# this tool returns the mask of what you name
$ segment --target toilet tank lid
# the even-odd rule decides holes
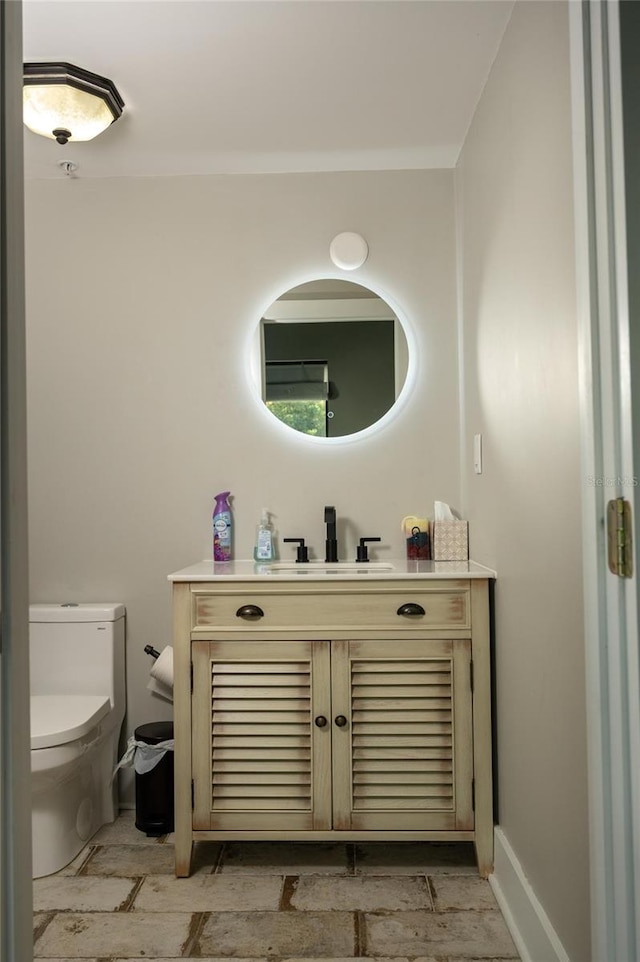
[[[29,610],[29,622],[34,623],[42,622],[46,623],[57,622],[65,623],[76,622],[96,622],[115,621],[125,616],[125,606],[120,603],[106,603],[83,603],[31,604]]]

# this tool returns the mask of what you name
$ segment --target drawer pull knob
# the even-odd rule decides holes
[[[251,604],[241,606],[237,611],[235,616],[246,619],[258,619],[264,617],[264,611],[259,606]]]
[[[338,715],[335,719],[335,723],[338,727],[342,728],[346,726],[347,724],[347,718],[343,715]]]
[[[327,718],[324,716],[320,715],[315,718],[315,725],[320,728],[324,728],[327,724]]]
[[[405,616],[412,617],[425,615],[425,609],[420,605],[416,603],[405,603],[398,608],[397,613],[398,616]]]

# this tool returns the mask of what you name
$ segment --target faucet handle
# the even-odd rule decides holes
[[[283,542],[290,543],[298,543],[296,563],[308,563],[308,549],[305,545],[305,538],[283,538]]]
[[[357,553],[356,562],[369,562],[367,542],[381,542],[381,537],[368,537],[366,538],[362,537],[358,546],[357,547]]]

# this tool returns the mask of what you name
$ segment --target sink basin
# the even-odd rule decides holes
[[[394,571],[394,564],[382,562],[337,562],[331,563],[314,561],[306,563],[286,562],[277,562],[269,565],[269,570],[275,573],[280,572],[296,572],[300,574],[314,572],[330,574],[343,574],[355,572],[365,574],[369,572],[374,573],[384,571]]]

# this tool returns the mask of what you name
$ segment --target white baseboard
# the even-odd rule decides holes
[[[501,829],[497,827],[494,832],[495,855],[494,862],[494,873],[489,880],[507,925],[523,962],[570,962],[569,957],[527,878],[510,844]]]

